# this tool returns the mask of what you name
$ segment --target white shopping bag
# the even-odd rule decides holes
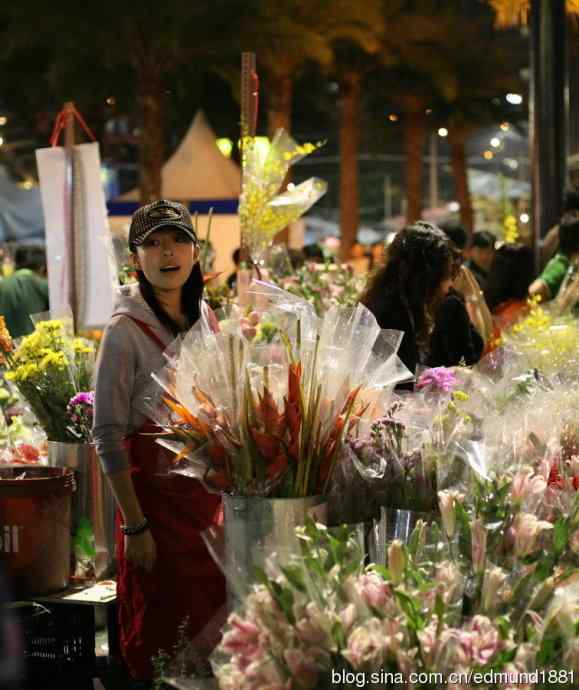
[[[64,147],[43,148],[36,151],[46,234],[49,289],[51,312],[57,314],[72,308],[76,320],[75,330],[99,327],[105,324],[111,316],[118,282],[116,274],[111,264],[110,239],[105,198],[101,177],[99,145],[94,142],[74,146],[72,197],[68,192],[66,154]]]

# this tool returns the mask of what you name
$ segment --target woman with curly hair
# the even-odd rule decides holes
[[[414,374],[418,363],[425,363],[428,354],[430,337],[437,308],[450,288],[459,266],[447,236],[434,225],[420,221],[406,227],[397,234],[389,247],[387,263],[375,273],[362,300],[363,304],[374,314],[381,328],[404,331],[398,355],[409,370]]]

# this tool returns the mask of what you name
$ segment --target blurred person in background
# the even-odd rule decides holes
[[[538,297],[543,301],[549,301],[557,298],[564,283],[566,288],[576,273],[579,266],[579,211],[571,211],[564,214],[558,227],[559,247],[558,253],[549,261],[539,277],[529,286],[529,296]]]
[[[360,242],[355,242],[352,246],[350,252],[350,258],[347,263],[351,266],[356,274],[362,274],[367,273],[370,267],[370,259],[366,253],[366,248]]]
[[[451,241],[456,249],[460,252],[465,260],[467,259],[466,252],[468,241],[468,235],[463,226],[457,223],[444,223],[440,225],[440,229],[444,232]]]
[[[400,331],[404,333],[398,353],[399,357],[412,374],[416,374],[417,365],[426,364],[435,314],[441,302],[451,287],[457,268],[454,251],[446,235],[437,227],[429,223],[418,221],[397,233],[388,250],[388,260],[372,277],[362,302],[375,316],[380,328]],[[403,384],[398,388],[412,388],[414,384]]]
[[[30,334],[35,328],[29,316],[49,310],[49,295],[45,249],[41,246],[21,246],[16,249],[15,256],[15,270],[13,274],[0,282],[0,315],[4,316],[7,327],[13,338],[17,338]]]
[[[473,273],[481,289],[484,290],[486,286],[487,274],[491,267],[494,257],[496,239],[495,235],[487,231],[480,231],[474,233],[468,253],[469,258],[466,264],[467,268]]]
[[[510,327],[528,311],[528,289],[535,275],[533,253],[530,247],[522,244],[509,244],[505,243],[496,250],[495,259],[488,276],[485,298],[498,328],[504,330]]]
[[[372,244],[370,250],[370,263],[369,270],[374,270],[384,262],[385,254],[385,245],[384,241],[380,241]]]
[[[303,253],[306,262],[324,263],[325,259],[324,251],[320,245],[316,243],[312,244],[308,244],[303,247]]]
[[[462,265],[464,258],[463,252],[467,242],[467,233],[460,225],[445,226],[444,232],[450,240],[454,251],[455,273],[457,278],[442,301],[436,313],[434,328],[431,336],[429,353],[427,361],[428,366],[435,367],[443,366],[448,367],[461,364],[472,365],[479,361],[484,349],[485,341],[476,327],[475,311],[467,306],[465,299],[470,299],[469,307],[472,307],[472,299],[481,293],[474,279],[469,281],[467,274],[468,270]],[[461,294],[456,288],[457,284],[462,287],[466,295]],[[476,285],[474,291],[469,289],[472,284]]]
[[[541,265],[543,269],[550,259],[557,253],[559,246],[559,222],[549,230],[544,238],[540,241],[541,253]],[[579,210],[579,178],[578,176],[575,186],[565,192],[563,204],[563,216]],[[576,173],[579,177],[579,164]],[[570,170],[570,179],[575,179],[571,174]]]

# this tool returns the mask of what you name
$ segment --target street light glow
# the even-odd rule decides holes
[[[3,126],[7,124],[8,120],[9,119],[5,116],[0,116],[0,126]]]
[[[504,122],[500,124],[500,129],[505,132],[509,131],[510,129],[510,125],[508,122]]]
[[[392,114],[389,115],[388,119],[393,122],[397,122],[399,118],[397,114],[392,113]]]
[[[493,137],[490,141],[491,146],[495,147],[493,148],[498,148],[501,144],[501,142],[499,138],[497,137]]]
[[[448,130],[444,127],[442,127],[438,129],[438,135],[443,138],[448,136]]]
[[[494,156],[494,153],[490,150],[485,150],[482,154],[486,161],[487,160],[492,160]]]
[[[221,153],[227,158],[231,157],[233,147],[233,143],[231,139],[225,138],[216,138],[216,144]]]
[[[507,102],[513,105],[518,105],[522,104],[523,100],[523,98],[521,94],[512,93],[508,93],[505,98]]]

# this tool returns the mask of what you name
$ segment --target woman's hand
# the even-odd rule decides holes
[[[149,528],[143,532],[137,535],[124,535],[124,553],[126,560],[136,566],[143,567],[147,572],[151,571],[156,560],[156,545]]]

